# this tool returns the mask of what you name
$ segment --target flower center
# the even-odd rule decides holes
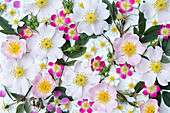
[[[30,36],[32,34],[31,30],[28,29],[24,31],[24,32],[26,36]]]
[[[149,104],[145,105],[145,107],[144,111],[146,111],[143,113],[154,113],[156,109],[155,110],[155,105],[152,105]]]
[[[84,56],[85,59],[89,59],[90,58],[90,54],[89,53],[85,53]]]
[[[150,93],[154,91],[155,91],[155,86],[150,86],[152,87],[148,87],[148,89]]]
[[[133,113],[133,111],[131,110],[129,110],[128,113]]]
[[[55,72],[59,70],[60,68],[58,64],[54,64],[53,69]]]
[[[129,57],[135,54],[136,52],[136,45],[133,45],[133,43],[129,41],[125,41],[127,42],[124,42],[123,47],[121,47],[121,49],[124,53],[126,55]]]
[[[2,10],[6,10],[6,8],[7,8],[5,4],[1,4],[0,7]]]
[[[69,103],[63,105],[65,106],[63,107],[68,108],[69,107]]]
[[[22,52],[20,49],[20,47],[21,49],[20,42],[16,41],[10,41],[9,44],[7,51],[12,55],[16,55],[15,56]]]
[[[154,3],[153,4],[156,11],[161,11],[159,10],[167,11],[167,6],[170,6],[168,4],[168,0],[158,0]]]
[[[40,41],[39,46],[42,50],[46,50],[46,51],[53,47],[53,45],[50,38],[44,38]]]
[[[134,86],[132,83],[131,83],[128,85],[130,89],[135,87]]]
[[[155,19],[152,23],[153,25],[157,25],[158,23]]]
[[[59,105],[60,103],[60,99],[57,98],[55,99],[54,100],[55,105]]]
[[[96,69],[100,68],[100,62],[99,61],[95,61],[94,60],[93,65]]]
[[[42,8],[48,5],[48,4],[47,0],[36,0],[36,3],[35,4],[40,8]]]
[[[88,80],[85,73],[84,72],[78,73],[80,72],[77,72],[77,76],[73,79],[73,81],[76,85],[80,87],[81,85],[82,87],[88,83]]]
[[[114,76],[110,76],[109,78],[111,83],[112,82],[115,80]]]
[[[39,91],[40,92],[44,94],[50,92],[51,92],[52,88],[51,89],[52,86],[49,80],[48,82],[47,79],[43,79],[43,81],[42,79],[37,88]]]
[[[13,16],[17,13],[13,10],[11,10],[9,14],[12,16]]]
[[[13,24],[18,24],[19,21],[17,20],[13,20]]]
[[[126,1],[122,3],[121,6],[122,8],[126,10],[126,8],[127,10],[130,6],[129,2]]]
[[[116,27],[112,27],[111,30],[113,33],[117,31]]]
[[[81,1],[78,5],[79,7],[84,8],[83,3]]]
[[[150,63],[150,64],[149,68],[153,71],[155,71],[153,72],[157,74],[159,71],[163,70],[162,69],[162,63],[159,61],[153,61],[153,59]]]
[[[12,75],[17,78],[25,76],[24,70],[25,71],[22,66],[21,68],[18,64],[16,67],[15,66],[11,72]]]
[[[105,42],[100,42],[100,47],[105,47]]]
[[[121,68],[121,72],[125,74],[128,73],[129,70],[128,67],[125,66]]]
[[[87,102],[84,102],[82,106],[83,106],[84,109],[88,109],[90,106],[91,105]]]
[[[46,65],[43,63],[40,64],[41,69],[44,69]]]
[[[76,35],[76,31],[73,29],[72,28],[69,32],[69,35],[73,37],[74,36]]]
[[[83,17],[84,22],[85,22],[90,26],[94,23],[96,23],[94,22],[98,20],[98,16],[96,15],[95,10],[90,10],[92,11],[86,11]]]
[[[97,49],[93,46],[92,48],[91,46],[91,52],[95,52],[96,50]]]
[[[63,24],[64,20],[63,18],[58,17],[56,20],[56,21],[58,25]]]
[[[169,34],[169,30],[167,28],[163,28],[161,31],[163,35],[164,36],[168,36]]]
[[[98,100],[99,102],[104,104],[109,102],[111,98],[111,97],[108,92],[109,91],[105,91],[104,89],[100,91],[98,92],[100,93],[96,94],[98,99],[97,98],[97,102]]]
[[[122,110],[122,106],[117,106],[118,111],[119,110]]]

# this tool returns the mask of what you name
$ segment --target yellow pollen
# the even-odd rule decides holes
[[[112,27],[111,30],[114,34],[117,30],[116,27]]]
[[[63,107],[68,108],[69,107],[69,103],[63,105],[65,106]]]
[[[154,113],[156,109],[155,110],[155,105],[151,105],[148,103],[149,104],[145,105],[144,113]]]
[[[72,29],[69,31],[69,35],[73,37],[74,36],[76,35],[76,30]]]
[[[125,66],[121,68],[121,72],[125,74],[127,74],[129,70],[128,67]]]
[[[128,86],[130,87],[128,88],[134,88],[134,86],[131,82]]]
[[[18,24],[19,21],[17,20],[13,20],[13,24]]]
[[[59,105],[60,103],[60,99],[57,98],[55,99],[54,100],[55,105]]]
[[[105,42],[100,42],[100,47],[105,47]]]
[[[86,22],[90,27],[94,22],[95,24],[98,19],[98,16],[96,15],[95,10],[90,10],[92,11],[86,11],[86,12],[83,17],[84,22]]]
[[[100,68],[100,62],[99,61],[95,61],[94,60],[93,65],[96,69]]]
[[[118,111],[119,110],[122,110],[122,106],[117,106]]]
[[[118,20],[124,19],[124,16],[122,14],[118,14],[116,15],[117,19],[120,19]]]
[[[115,80],[114,76],[110,76],[109,78],[110,82],[113,82]]]
[[[73,84],[74,82],[77,86],[82,87],[88,83],[88,80],[85,73],[83,72],[79,73],[78,71],[77,74],[75,78],[73,80]]]
[[[44,69],[46,65],[43,63],[40,64],[41,69]]]
[[[52,86],[50,82],[51,81],[46,80],[48,79],[45,79],[41,80],[41,81],[38,86],[37,88],[39,91],[41,93],[45,94],[52,91]]]
[[[91,105],[87,102],[84,102],[82,106],[84,109],[88,109],[90,106]]]
[[[163,28],[161,31],[163,35],[164,36],[168,36],[169,34],[169,30],[167,28]]]
[[[158,23],[155,19],[152,23],[153,26],[154,24],[154,26],[158,24]]]
[[[91,52],[95,52],[96,50],[97,49],[93,46],[92,48],[91,46]]]
[[[83,3],[81,1],[78,5],[79,7],[84,8]]]
[[[4,105],[2,105],[1,108],[3,111],[6,111],[6,109]]]
[[[63,18],[57,17],[56,22],[58,25],[63,24],[64,20]]]
[[[168,1],[169,0],[155,0],[157,1],[153,3],[153,5],[156,11],[167,11],[168,6],[169,8]]]
[[[97,98],[97,102],[98,101],[103,104],[107,103],[111,100],[111,96],[109,94],[107,90],[106,92],[103,88],[103,90],[99,91],[100,92],[96,94]]]
[[[35,4],[41,9],[42,8],[48,5],[48,4],[47,0],[34,0],[37,2]]]
[[[15,41],[10,41],[9,44],[7,51],[12,55],[16,55],[15,56],[22,52],[20,48],[21,48],[20,43],[21,42]]]
[[[50,38],[44,38],[40,41],[39,46],[42,50],[48,51],[49,49],[53,47],[53,46],[52,42]]]
[[[126,10],[130,7],[130,6],[129,2],[125,1],[126,2],[122,2],[121,7]]]
[[[133,113],[133,111],[131,110],[129,110],[128,113]]]
[[[4,4],[0,4],[0,7],[2,10],[6,10],[6,5]]]
[[[59,70],[60,68],[58,64],[54,64],[53,69],[55,72]]]
[[[89,59],[90,58],[90,54],[89,53],[85,53],[84,56],[85,59]]]
[[[9,14],[12,16],[13,16],[17,13],[13,10],[11,10]]]
[[[160,71],[162,70],[162,63],[159,61],[155,61],[151,60],[149,68],[150,68],[152,72],[153,70],[155,74],[156,72],[156,74]]]
[[[26,36],[30,36],[32,34],[31,30],[28,29],[24,31]]]
[[[154,91],[155,91],[155,86],[152,86],[147,88],[148,89],[150,93]]]
[[[125,52],[123,53],[129,57],[135,54],[136,52],[136,45],[133,45],[133,43],[129,41],[125,41],[127,42],[124,42],[123,46],[121,48],[122,52]]]
[[[135,3],[140,3],[140,0],[135,0]]]
[[[46,17],[44,17],[41,22],[44,23],[46,23],[48,20],[48,18]]]
[[[25,68],[24,70],[22,66],[21,68],[18,64],[17,66],[13,68],[13,69],[10,73],[16,78],[22,77],[21,78],[26,75],[25,74],[25,72],[24,74]]]

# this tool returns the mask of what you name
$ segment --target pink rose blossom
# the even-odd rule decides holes
[[[68,40],[71,38],[72,38],[72,39],[77,41],[79,39],[78,35],[80,34],[77,32],[76,24],[71,24],[70,26],[65,28],[64,31],[66,35],[65,34],[65,39]]]
[[[121,2],[119,1],[116,2],[116,7],[119,8],[119,12],[124,14],[125,13],[127,12],[125,11],[129,12],[133,11],[134,7],[131,6],[135,3],[135,0],[121,0]]]
[[[21,2],[19,1],[14,1],[13,3],[13,7],[16,8],[20,8],[21,6]]]
[[[161,29],[158,31],[158,35],[162,35],[164,39],[168,39],[168,36],[170,36],[170,24],[166,24],[165,27],[162,23],[162,26],[161,24],[159,28]]]
[[[82,107],[79,109],[79,112],[81,113],[85,113],[85,111],[88,113],[92,113],[93,112],[92,107],[94,103],[93,101],[88,102],[90,101],[87,99],[82,99],[84,100],[80,101],[77,102],[78,106]]]
[[[62,71],[64,67],[63,65],[58,65],[58,63],[54,63],[51,62],[50,61],[48,65],[52,67],[53,68],[51,68],[48,70],[49,74],[54,74],[55,73],[57,77],[60,77],[62,75]]]
[[[32,37],[33,34],[31,29],[27,27],[24,27],[20,29],[24,29],[20,32],[20,34],[22,37],[24,39]]]
[[[101,61],[101,57],[98,56],[94,58],[91,60],[91,70],[94,71],[94,70],[98,71],[102,71],[102,69],[105,65],[105,62],[103,61]]]

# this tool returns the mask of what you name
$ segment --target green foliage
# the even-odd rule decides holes
[[[170,98],[170,92],[165,91],[164,90],[162,94],[164,102],[169,108],[170,106],[170,100],[169,102]]]
[[[13,93],[10,94],[17,99],[18,98],[20,98],[24,96],[19,94]]]
[[[24,108],[26,112],[26,113],[30,113],[31,111],[27,101],[25,101]]]
[[[170,61],[167,57],[163,55],[161,61],[163,63],[170,63]]]
[[[170,36],[169,39],[164,39],[162,43],[162,47],[164,51],[167,56],[170,56]]]
[[[24,111],[24,104],[21,104],[17,106],[16,113],[23,113]]]
[[[141,12],[139,12],[139,21],[138,22],[139,26],[138,26],[140,34],[143,34],[145,30],[146,26],[146,19],[144,18],[144,14]]]
[[[135,87],[135,92],[138,93],[144,88],[142,86],[144,82],[140,82],[142,81],[138,82],[136,86]]]

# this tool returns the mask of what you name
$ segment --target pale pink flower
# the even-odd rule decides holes
[[[62,71],[64,67],[63,65],[58,65],[60,64],[56,63],[49,62],[48,65],[52,67],[53,68],[51,68],[48,70],[49,74],[54,74],[55,73],[57,77],[60,77],[62,75]]]
[[[92,107],[94,103],[93,101],[89,101],[88,99],[82,99],[82,102],[81,100],[77,102],[77,105],[81,107],[79,110],[80,113],[86,113],[84,112],[91,113],[93,112]]]
[[[56,86],[56,84],[54,80],[52,79],[51,75],[50,75],[46,73],[45,74],[44,76],[38,75],[36,76],[32,82],[33,87],[32,90],[33,96],[36,98],[42,98],[42,97],[46,98],[52,94],[52,92]]]
[[[170,24],[166,24],[165,27],[162,23],[162,26],[161,24],[159,28],[161,29],[158,31],[158,35],[162,35],[164,39],[168,39],[168,36],[170,36]]]
[[[100,83],[97,85],[89,89],[89,99],[96,102],[93,104],[93,108],[95,111],[102,112],[110,113],[113,111],[111,110],[117,107],[117,101],[114,99],[118,98],[116,97],[117,93],[115,88],[111,86],[108,86],[108,84],[104,82],[103,82],[101,83]]]
[[[155,49],[153,47],[149,47],[146,53],[146,57],[147,56],[149,60],[148,60],[144,58],[143,57],[141,61],[137,66],[136,64],[135,69],[138,73],[142,73],[141,74],[140,80],[145,82],[146,86],[151,86],[155,83],[156,79],[157,77],[157,79],[159,83],[159,84],[164,86],[168,85],[168,82],[170,82],[170,69],[169,71],[170,64],[165,64],[160,62],[162,57],[163,50],[158,46],[156,46]]]
[[[6,59],[19,58],[19,60],[26,51],[26,40],[22,39],[19,39],[19,37],[15,35],[8,35],[7,37],[7,41],[2,42],[1,49],[2,54],[6,56],[8,58]]]
[[[125,13],[127,12],[125,11],[129,12],[133,11],[134,7],[132,6],[135,2],[135,0],[121,0],[121,2],[119,1],[116,2],[116,7],[119,8],[119,12],[124,14]]]
[[[20,30],[22,31],[19,33],[22,37],[24,39],[32,37],[33,33],[31,29],[27,27],[22,27],[24,28],[20,28],[24,30]]]
[[[126,33],[123,38],[116,38],[113,45],[114,45],[115,52],[115,56],[117,59],[117,63],[122,64],[126,63],[126,62],[131,65],[137,65],[141,60],[141,56],[145,50],[146,49],[139,40],[139,37],[135,34],[130,33]]]
[[[156,83],[153,85],[149,87],[146,86],[144,82],[142,86],[144,88],[143,93],[145,95],[149,95],[149,93],[151,97],[156,97],[157,96],[157,92],[161,91],[160,90],[160,88],[157,84],[156,86]]]
[[[158,101],[155,99],[150,99],[146,101],[146,103],[141,104],[139,108],[140,108],[140,113],[159,113],[158,109],[159,111]]]
[[[94,70],[98,71],[102,71],[102,69],[105,65],[105,62],[103,61],[101,61],[101,57],[98,56],[94,58],[91,60],[91,70],[94,71]]]

